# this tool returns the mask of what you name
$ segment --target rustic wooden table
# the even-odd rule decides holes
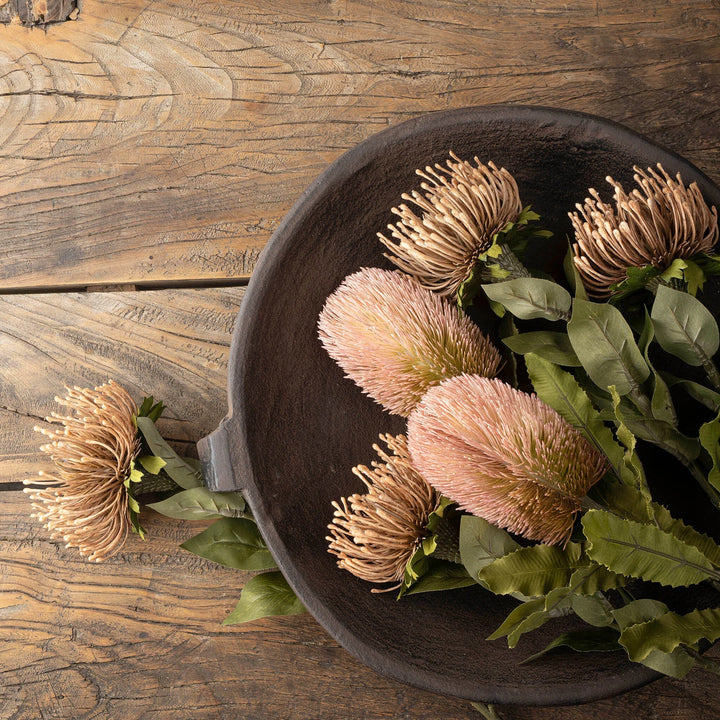
[[[132,537],[120,555],[94,566],[57,542],[33,519],[19,483],[47,465],[32,427],[53,408],[53,398],[66,384],[95,385],[111,378],[123,383],[137,399],[152,392],[169,406],[161,429],[183,451],[216,426],[226,411],[226,369],[233,322],[258,255],[279,221],[307,185],[339,154],[386,126],[437,109],[492,103],[539,104],[591,112],[619,121],[684,155],[720,183],[720,2],[716,0],[565,2],[557,0],[386,0],[85,0],[76,19],[39,28],[0,24],[0,458],[0,719],[255,718],[324,719],[480,717],[466,702],[432,695],[378,676],[351,658],[308,616],[271,619],[244,626],[221,627],[248,576],[198,559],[177,547],[203,527],[147,514],[148,541]],[[625,696],[580,707],[501,709],[506,720],[720,718],[720,682],[698,672],[683,681],[664,680]]]

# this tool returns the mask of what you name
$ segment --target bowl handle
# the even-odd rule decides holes
[[[231,458],[230,447],[229,417],[225,417],[213,432],[198,441],[197,445],[199,457],[201,462],[203,479],[209,490],[216,492],[241,491],[242,487],[234,472]]]

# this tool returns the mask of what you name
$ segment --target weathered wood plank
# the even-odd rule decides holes
[[[48,463],[37,453],[42,437],[31,429],[56,407],[52,399],[67,385],[94,386],[112,379],[124,385],[137,401],[151,394],[169,406],[161,423],[165,433],[181,449],[193,452],[196,440],[214,429],[227,410],[226,393],[228,355],[234,321],[245,289],[241,288],[218,289],[0,296],[0,434],[0,482],[18,482],[33,475]]]
[[[233,718],[313,720],[400,718],[457,720],[480,717],[463,701],[432,695],[382,677],[361,665],[335,644],[309,616],[267,619],[243,626],[221,627],[221,622],[234,605],[247,575],[209,563],[178,549],[178,544],[202,529],[204,524],[171,521],[149,512],[143,519],[149,539],[130,538],[121,554],[101,564],[90,564],[48,539],[45,532],[28,519],[27,498],[18,492],[0,492],[0,717],[16,720],[36,720],[40,717],[73,718],[186,718],[214,720]],[[664,680],[623,697],[579,707],[547,708],[500,708],[505,720],[584,720],[591,717],[678,720],[717,717],[720,685],[696,675],[683,682]]]
[[[0,27],[0,231],[4,254],[0,270],[0,288],[28,288],[89,283],[161,282],[206,278],[247,277],[272,230],[309,182],[343,151],[384,127],[427,111],[467,105],[502,102],[552,105],[597,113],[625,123],[680,152],[720,180],[720,146],[717,141],[720,47],[720,7],[705,0],[580,3],[511,0],[495,3],[396,0],[392,2],[295,0],[251,1],[125,0],[113,3],[85,0],[79,21],[50,26],[45,33],[16,26]]]

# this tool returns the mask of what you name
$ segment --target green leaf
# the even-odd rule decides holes
[[[708,309],[697,299],[686,293],[662,285],[658,287],[651,313],[657,340],[664,350],[678,357],[688,364],[694,366],[699,366],[707,364],[720,347],[720,336],[717,323]]]
[[[504,344],[515,353],[522,355],[532,353],[548,361],[558,365],[577,367],[581,365],[571,345],[567,334],[558,332],[544,331],[534,331],[511,336],[503,339]]]
[[[657,504],[653,504],[654,516],[659,527],[663,530],[670,533],[679,540],[695,547],[716,567],[720,567],[720,547],[713,539],[689,526],[680,520],[673,518],[668,510],[664,507]]]
[[[654,444],[664,449],[680,459],[687,464],[698,457],[701,447],[697,439],[684,435],[668,423],[650,418],[637,418],[630,415],[625,418],[625,423],[628,429],[638,438]]]
[[[665,282],[669,282],[674,279],[681,280],[684,278],[684,272],[687,267],[687,264],[685,260],[681,258],[675,258],[669,266],[665,270],[661,272],[659,277]]]
[[[699,439],[702,446],[709,454],[712,462],[712,467],[708,474],[707,479],[711,486],[720,492],[720,413],[715,419],[702,425],[699,432]]]
[[[569,582],[569,586],[577,593],[582,593],[586,595],[593,595],[596,593],[624,586],[627,582],[627,578],[611,571],[595,562],[589,561],[587,565],[576,570],[572,575]]]
[[[164,471],[182,488],[186,490],[202,486],[202,476],[180,458],[161,436],[150,417],[137,417],[136,421],[138,429],[142,434],[150,449],[153,454],[165,461]]]
[[[611,431],[602,420],[587,395],[572,375],[549,362],[533,354],[527,354],[525,358],[528,373],[535,391],[539,398],[555,410],[572,425],[580,430],[589,442],[606,455],[614,474],[620,479],[631,481],[635,476],[624,466],[624,451],[616,441]]]
[[[608,601],[600,592],[594,595],[576,594],[571,596],[571,605],[573,612],[585,622],[596,627],[605,627],[611,625],[614,621],[611,611],[612,607]]]
[[[276,564],[265,543],[255,522],[245,518],[236,518],[222,517],[208,528],[181,545],[182,548],[198,556],[228,567],[241,570],[252,571],[274,569]]]
[[[306,612],[305,608],[295,594],[279,571],[272,571],[252,577],[243,588],[240,599],[235,608],[224,621],[223,625],[243,623],[270,616],[293,615]]]
[[[720,393],[717,392],[699,383],[666,375],[665,376],[670,386],[674,387],[678,386],[694,399],[712,411],[716,413],[720,412]]]
[[[136,417],[149,417],[154,422],[156,422],[162,414],[165,409],[165,405],[160,401],[155,403],[153,396],[149,396],[144,398],[142,403],[139,408]]]
[[[649,358],[649,349],[654,337],[654,329],[652,321],[645,308],[645,321],[643,331],[639,340],[638,345],[653,376],[653,392],[651,400],[651,409],[654,418],[668,423],[674,427],[677,427],[677,417],[668,386],[663,378],[655,369]]]
[[[594,303],[577,299],[573,305],[572,317],[567,326],[568,334],[573,347],[587,374],[598,387],[604,389],[611,385],[615,386],[620,395],[625,395],[636,390],[649,377],[650,371],[634,339],[632,331],[618,309],[608,304]]]
[[[689,259],[685,259],[686,266],[683,272],[683,275],[688,287],[688,291],[691,295],[696,296],[697,292],[702,289],[706,278],[702,268],[696,263]]]
[[[623,478],[627,483],[637,491],[644,501],[648,516],[652,518],[652,511],[650,506],[652,499],[641,462],[636,452],[636,439],[632,431],[627,427],[620,409],[620,398],[614,386],[609,387],[613,403],[613,409],[617,423],[617,434],[618,438],[626,448],[623,459],[624,464],[627,471]]]
[[[645,622],[632,625],[623,630],[620,637],[620,642],[626,649],[631,660],[639,662],[647,658],[651,651],[656,650],[665,653],[670,653],[681,645],[693,646],[703,639],[712,642],[720,639],[720,608],[707,608],[709,609],[696,610],[684,615],[668,612],[658,617]]]
[[[659,617],[668,612],[668,607],[660,601],[648,598],[642,598],[630,602],[624,606],[614,609],[612,614],[617,624],[621,631],[630,626],[650,620]]]
[[[140,463],[147,472],[153,475],[159,474],[162,469],[167,463],[160,457],[153,455],[142,455],[137,458]]]
[[[634,292],[646,288],[649,282],[660,274],[660,269],[652,265],[647,265],[639,268],[633,267],[626,268],[626,278],[610,287],[613,292],[610,302],[615,304]]]
[[[550,620],[571,613],[571,597],[572,591],[566,587],[552,589],[546,596],[534,598],[522,603],[511,611],[499,628],[486,639],[493,640],[507,635],[508,645],[511,649],[516,646],[521,636],[540,627]]]
[[[521,278],[503,282],[488,284],[482,286],[489,299],[502,305],[515,316],[521,319],[530,319],[541,318],[553,320],[567,319],[572,300],[570,294],[561,286],[549,280],[534,278]]]
[[[568,632],[558,637],[540,651],[524,659],[520,664],[528,663],[542,656],[551,650],[564,646],[578,652],[606,652],[617,651],[622,649],[618,641],[619,633],[614,628],[604,627]]]
[[[588,542],[587,553],[590,558],[617,573],[674,587],[694,585],[710,578],[720,579],[720,575],[705,556],[694,546],[681,541],[671,533],[666,532],[655,526],[642,524],[620,518],[608,512],[589,509],[582,518],[582,525]]]
[[[574,262],[574,254],[570,245],[563,261],[563,268],[564,274],[568,282],[575,297],[583,300],[587,300],[587,294],[580,275]]]
[[[517,550],[520,546],[510,535],[507,531],[501,529],[481,518],[470,515],[465,515],[461,518],[459,540],[459,545],[461,561],[469,575],[476,580],[481,570],[495,560]]]
[[[228,517],[243,517],[246,505],[240,493],[230,492],[212,492],[203,486],[179,492],[160,502],[148,504],[148,506],[163,515],[176,519],[199,520],[197,519]]]
[[[477,578],[496,594],[508,594],[517,592],[529,597],[544,595],[553,589],[567,586],[573,573],[579,568],[588,565],[580,544],[571,542],[563,549],[557,546],[537,545],[519,549],[492,562],[480,570]]]
[[[419,593],[450,590],[466,587],[476,584],[476,580],[471,577],[462,565],[432,557],[429,557],[427,571],[408,589],[406,594],[410,595]]]

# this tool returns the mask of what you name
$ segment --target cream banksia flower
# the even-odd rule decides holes
[[[528,539],[551,544],[564,544],[569,539],[575,516],[587,491],[605,474],[606,458],[555,411],[535,396],[514,389],[500,380],[463,375],[430,390],[410,416],[408,426],[408,446],[412,463],[425,479],[442,494],[458,503],[460,508]]]
[[[596,190],[589,189],[591,197],[586,199],[584,205],[577,204],[578,213],[569,213],[575,233],[574,263],[589,293],[598,298],[610,296],[612,286],[625,280],[627,268],[639,268],[651,265],[665,271],[675,259],[684,259],[700,253],[710,253],[718,239],[717,209],[708,207],[696,183],[685,187],[679,174],[674,179],[658,164],[658,172],[650,167],[645,173],[636,166],[634,178],[639,187],[627,194],[621,186],[610,177],[605,178],[614,188],[614,206],[602,201]]]
[[[512,175],[504,168],[499,169],[491,162],[484,166],[476,157],[474,166],[451,153],[451,160],[446,161],[447,168],[437,164],[416,173],[426,181],[420,185],[425,194],[413,190],[411,194],[403,194],[402,198],[415,204],[422,213],[419,217],[405,203],[391,210],[400,218],[399,223],[387,226],[396,242],[379,233],[380,240],[390,252],[386,256],[401,270],[416,278],[422,286],[444,296],[453,296],[471,272],[480,255],[490,248],[494,235],[518,219],[523,209],[517,185]]]
[[[364,494],[355,494],[332,503],[335,510],[333,521],[328,527],[331,533],[327,538],[330,552],[338,557],[337,565],[366,581],[377,583],[397,582],[403,579],[406,565],[423,539],[429,516],[438,506],[439,496],[412,467],[408,456],[406,436],[381,435],[380,439],[387,445],[392,455],[386,453],[376,445],[372,446],[383,462],[372,462],[372,468],[362,465],[354,467],[353,471],[362,481],[368,491]]]
[[[413,279],[399,272],[367,267],[346,278],[337,290],[328,298],[319,318],[319,337],[326,350],[352,380],[390,413],[407,416],[428,389],[448,378],[464,373],[494,376],[499,369],[501,357],[497,349],[472,321],[448,301],[423,288]]]
[[[90,560],[101,561],[117,552],[126,539],[130,526],[128,489],[125,485],[141,447],[134,421],[137,406],[123,388],[112,381],[94,389],[67,389],[67,396],[55,401],[71,410],[69,415],[52,414],[46,421],[61,426],[56,428],[35,428],[51,440],[40,449],[50,456],[55,465],[55,474],[40,473],[42,479],[31,481],[33,485],[41,485],[43,489],[27,488],[37,512],[33,515],[46,525],[53,539],[62,539],[68,547],[75,547]]]

